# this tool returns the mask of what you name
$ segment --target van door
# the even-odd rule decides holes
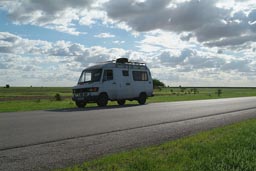
[[[107,93],[109,98],[112,100],[116,99],[117,97],[117,90],[116,92],[117,88],[116,77],[114,74],[112,69],[105,69],[103,74],[102,87],[102,91],[106,92]]]
[[[128,99],[133,97],[132,90],[133,85],[132,82],[131,77],[130,73],[131,74],[128,69],[121,69],[117,72],[119,73],[119,77],[117,78],[119,78],[118,82],[119,86],[118,91],[118,99]]]

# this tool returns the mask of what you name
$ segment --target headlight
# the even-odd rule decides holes
[[[97,92],[98,91],[98,87],[90,87],[92,88],[87,88],[87,91],[90,92]]]

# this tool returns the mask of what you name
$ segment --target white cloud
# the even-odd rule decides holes
[[[116,40],[112,42],[115,44],[116,44],[120,45],[125,43],[125,41],[122,41]]]
[[[253,61],[244,59],[230,58],[216,57],[217,56],[208,52],[207,53],[193,50],[189,49],[183,49],[179,55],[174,55],[170,52],[166,51],[161,53],[157,58],[157,59],[160,63],[166,67],[171,67],[176,69],[179,71],[191,72],[195,70],[201,69],[202,70],[213,70],[217,73],[218,72],[228,72],[226,71],[245,72],[250,73],[256,71],[251,66],[253,65]]]
[[[12,85],[41,86],[71,86],[75,84],[82,69],[98,62],[107,61],[126,55],[126,50],[115,48],[109,49],[98,46],[88,48],[83,45],[64,41],[50,42],[38,40],[29,40],[13,34],[5,32],[0,32],[0,79],[7,84],[7,82]],[[3,75],[8,75],[8,77],[12,77],[12,79],[6,77]]]
[[[181,39],[189,41],[191,38],[195,37],[197,41],[205,43],[205,45],[214,46],[227,46],[226,49],[233,45],[232,40],[236,40],[236,45],[241,45],[246,42],[250,42],[254,41],[254,36],[256,29],[256,24],[253,23],[256,19],[253,8],[249,6],[253,1],[248,1],[244,2],[240,1],[228,3],[221,3],[217,0],[202,1],[194,0],[178,2],[179,1],[162,0],[158,1],[150,0],[142,1],[128,0],[114,0],[112,1],[108,1],[104,6],[108,16],[118,23],[125,23],[129,27],[139,32],[148,32],[154,30],[162,30],[179,34],[181,33]],[[237,8],[231,8],[234,3]],[[239,4],[244,6],[238,9]],[[223,41],[224,39],[225,43],[217,43]],[[187,34],[185,37],[183,33]]]
[[[87,16],[81,16],[82,11],[88,11],[93,3],[93,0],[78,0],[74,1],[66,0],[62,0],[61,2],[57,0],[46,0],[42,1],[26,0],[21,0],[19,1],[8,1],[0,2],[0,6],[8,12],[8,17],[12,20],[17,24],[29,24],[47,28],[57,30],[61,32],[69,33],[70,34],[77,35],[81,34],[76,28],[73,23],[74,21],[78,21],[83,18]],[[83,20],[82,23],[86,23]]]
[[[138,44],[137,46],[140,50],[146,52],[164,50],[162,49],[166,50],[166,49],[170,50],[174,53],[178,53],[179,52],[186,47],[188,48],[194,45],[190,44],[187,44],[189,43],[182,41],[178,35],[174,33],[159,30],[155,30],[144,34],[144,38],[140,41],[136,43]]]
[[[101,33],[99,34],[94,36],[94,37],[101,38],[114,38],[115,36],[115,35],[108,33]]]
[[[256,80],[256,72],[255,68],[256,64],[253,52],[246,50],[240,52],[242,57],[238,58],[231,54],[229,55],[222,53],[218,54],[216,50],[211,51],[207,48],[196,49],[180,47],[180,50],[174,51],[168,46],[160,47],[160,50],[146,51],[133,51],[116,48],[106,48],[98,46],[90,47],[86,47],[81,44],[68,42],[64,41],[50,42],[38,40],[29,40],[13,34],[5,32],[0,32],[0,71],[3,82],[16,85],[51,86],[71,86],[75,84],[82,69],[88,66],[99,62],[112,60],[121,57],[126,57],[132,60],[146,62],[152,71],[152,75],[170,85],[205,86],[209,85],[214,86],[222,85],[229,80],[230,85],[242,86],[244,85],[251,86]],[[157,47],[159,43],[157,41],[151,46]],[[11,76],[13,79],[5,77],[5,75]]]

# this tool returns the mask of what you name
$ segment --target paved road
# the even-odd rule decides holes
[[[148,104],[142,106],[136,105],[121,107],[94,108],[90,109],[75,109],[25,112],[11,113],[0,113],[0,170],[48,170],[53,168],[62,167],[72,164],[79,163],[85,160],[94,158],[103,154],[106,154],[151,144],[160,143],[166,140],[173,139],[194,133],[200,131],[246,119],[256,117],[256,97],[249,97],[247,98],[238,98],[214,100],[189,101],[183,102],[161,103]]]

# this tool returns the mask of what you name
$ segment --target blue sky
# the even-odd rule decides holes
[[[46,0],[42,1],[32,0],[2,0],[0,4],[0,85],[10,84],[12,86],[71,86],[75,85],[82,69],[95,63],[125,57],[131,60],[146,62],[151,70],[153,77],[159,79],[168,85],[173,86],[256,86],[256,4],[251,0],[242,1],[238,0],[223,1],[219,0],[140,0],[78,0],[74,1],[64,0]]]

